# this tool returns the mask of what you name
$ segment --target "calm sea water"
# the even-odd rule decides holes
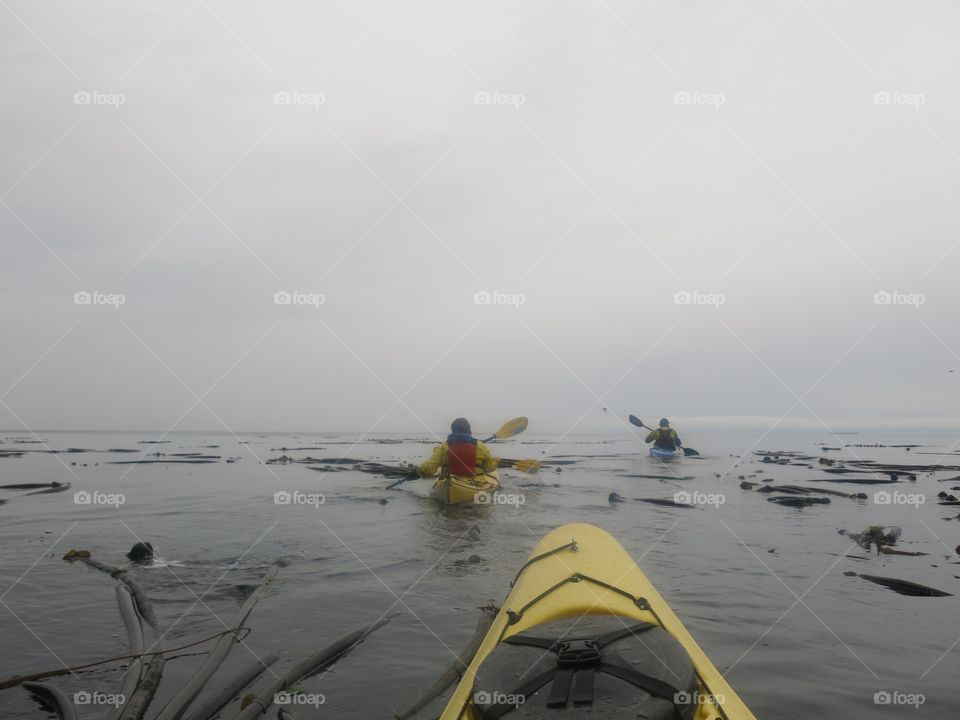
[[[388,463],[418,460],[431,449],[428,437],[382,436],[356,444],[354,435],[275,435],[171,434],[156,448],[139,442],[158,437],[142,433],[43,433],[48,447],[210,453],[222,459],[207,465],[115,465],[139,455],[99,452],[54,455],[39,452],[0,460],[0,483],[71,481],[70,492],[22,497],[23,491],[1,491],[0,520],[0,675],[35,672],[127,653],[127,643],[109,576],[59,559],[71,548],[86,549],[106,564],[125,565],[125,553],[139,538],[153,543],[162,562],[132,571],[156,605],[169,648],[221,631],[267,568],[277,557],[289,561],[251,616],[252,631],[216,676],[224,679],[255,655],[280,652],[279,670],[341,635],[391,613],[392,619],[331,670],[298,683],[304,692],[324,695],[323,706],[297,709],[296,717],[389,718],[416,700],[469,640],[479,616],[477,607],[504,600],[508,583],[542,534],[566,522],[587,522],[601,526],[620,539],[758,718],[956,717],[960,671],[960,521],[957,507],[936,506],[936,493],[960,482],[937,482],[960,473],[919,474],[917,482],[879,488],[924,496],[920,506],[874,503],[874,488],[828,483],[830,489],[868,492],[868,502],[835,497],[832,503],[800,510],[776,506],[764,495],[740,490],[738,475],[798,484],[826,475],[818,469],[763,465],[751,454],[734,467],[757,433],[684,433],[703,456],[664,465],[642,455],[630,437],[567,437],[560,444],[531,434],[494,447],[497,455],[513,458],[568,456],[575,464],[533,475],[503,471],[503,492],[522,497],[523,504],[439,509],[429,500],[427,480],[387,492],[385,479],[353,471],[319,473],[301,465],[265,465],[260,461],[278,456],[351,457]],[[828,456],[932,464],[954,439],[946,434],[903,435],[863,432],[842,437],[849,443],[917,443],[927,446],[909,453],[896,448],[855,448]],[[902,526],[901,549],[929,553],[924,557],[877,556],[854,546],[837,529],[861,530],[872,523]],[[66,692],[117,692],[123,666],[115,665],[52,680]],[[823,433],[773,432],[756,449],[801,451],[819,455],[821,446],[838,444]],[[908,597],[850,575],[846,571],[902,578],[958,594],[951,598]],[[203,658],[193,653],[170,661],[149,718],[192,674]],[[38,718],[38,707],[21,688],[0,691],[0,717]],[[636,502],[640,497],[672,499],[680,491],[723,499],[693,511]],[[74,491],[124,495],[120,506],[74,503]],[[322,493],[320,505],[275,504],[275,492]],[[43,444],[18,444],[16,433],[5,433],[2,449],[44,450]],[[80,718],[103,717],[107,708],[84,706]],[[876,704],[875,693],[903,693],[890,704]],[[895,703],[910,694],[922,694],[922,707]],[[666,474],[671,480],[628,478],[624,474]],[[610,505],[609,492],[618,491],[628,502]],[[957,454],[939,462],[960,464]]]

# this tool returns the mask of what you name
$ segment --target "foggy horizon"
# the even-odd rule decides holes
[[[960,341],[951,282],[960,257],[954,189],[960,179],[960,126],[952,80],[960,61],[948,23],[886,3],[888,25],[860,27],[858,9],[784,4],[701,9],[673,6],[534,4],[499,14],[464,8],[377,2],[333,10],[299,2],[277,9],[221,3],[175,3],[152,9],[93,6],[47,13],[30,3],[10,3],[2,30],[6,105],[3,113],[0,226],[4,241],[0,426],[15,428],[279,428],[441,432],[456,414],[491,423],[520,414],[548,433],[608,426],[598,413],[636,413],[767,427],[776,419],[820,427],[883,426],[960,427],[956,398]]]

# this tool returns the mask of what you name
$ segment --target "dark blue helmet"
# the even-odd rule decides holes
[[[659,422],[659,426],[662,427],[667,427],[669,426],[669,422],[667,418],[661,418]]]

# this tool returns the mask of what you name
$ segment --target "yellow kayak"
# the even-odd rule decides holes
[[[469,503],[487,504],[491,494],[500,488],[500,483],[498,471],[494,469],[492,472],[471,477],[461,476],[438,476],[431,489],[430,494],[432,498],[445,505]]]
[[[568,524],[553,531],[541,540],[512,583],[512,588],[474,658],[439,720],[488,720],[520,718],[603,718],[607,720],[755,720],[751,713],[622,546],[607,532],[589,524]]]

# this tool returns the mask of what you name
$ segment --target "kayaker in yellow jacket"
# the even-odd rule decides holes
[[[420,477],[433,477],[439,470],[452,475],[469,477],[492,472],[497,469],[497,461],[483,442],[473,437],[470,423],[465,418],[457,418],[451,425],[451,432],[448,436],[446,442],[434,448],[431,457],[417,467],[417,472]]]
[[[662,418],[657,429],[652,431],[646,436],[645,441],[647,443],[653,442],[655,447],[660,449],[673,451],[682,446],[682,443],[676,431],[670,428],[668,419]]]

